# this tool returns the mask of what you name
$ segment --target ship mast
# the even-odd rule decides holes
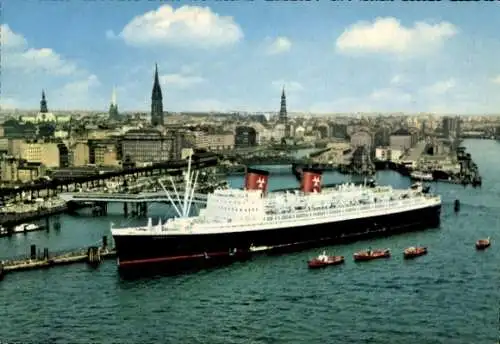
[[[196,188],[199,172],[193,173],[191,172],[192,155],[189,155],[188,160],[188,169],[184,176],[185,182],[185,187],[183,201],[181,202],[179,193],[178,192],[173,179],[171,175],[169,178],[172,186],[177,203],[181,204],[181,209],[177,206],[169,191],[168,191],[159,179],[159,182],[165,193],[170,202],[176,211],[178,216],[183,218],[188,217],[190,212],[191,208],[192,201],[194,197],[194,192]]]

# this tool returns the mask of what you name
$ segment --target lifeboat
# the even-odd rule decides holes
[[[481,239],[477,241],[475,245],[477,250],[483,250],[487,248],[491,245],[490,239],[489,237],[486,239]]]
[[[358,252],[353,254],[354,260],[355,261],[366,261],[383,258],[387,258],[391,257],[391,253],[389,249],[380,249],[376,250],[367,250]]]
[[[311,269],[316,269],[325,267],[333,265],[338,265],[344,263],[344,257],[342,256],[328,256],[325,251],[323,253],[319,255],[319,256],[308,261],[308,267]]]
[[[409,259],[424,255],[428,254],[426,253],[428,252],[426,247],[409,247],[404,250],[404,259]]]

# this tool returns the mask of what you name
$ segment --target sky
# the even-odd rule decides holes
[[[120,111],[150,111],[154,64],[158,64],[165,111],[278,111],[282,86],[286,90],[288,111],[324,113],[347,112],[423,112],[467,114],[500,113],[500,2],[390,2],[326,1],[293,2],[256,0],[224,1],[67,1],[5,0],[2,6],[1,43],[1,108],[38,109],[42,88],[46,92],[49,110],[108,110],[114,85]]]

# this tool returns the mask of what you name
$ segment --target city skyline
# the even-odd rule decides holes
[[[494,59],[500,55],[500,42],[494,36],[500,26],[500,8],[497,3],[487,3],[475,8],[475,16],[470,16],[470,6],[463,4],[372,3],[363,5],[330,2],[286,3],[240,2],[236,5],[224,3],[203,3],[199,6],[182,3],[173,6],[156,2],[121,3],[111,2],[10,2],[3,5],[2,44],[2,108],[35,109],[39,103],[41,90],[45,90],[50,109],[74,109],[108,111],[114,84],[120,110],[149,112],[155,64],[158,63],[164,111],[279,111],[281,90],[285,85],[288,111],[325,113],[346,112],[421,112],[475,114],[500,113],[500,68]]]

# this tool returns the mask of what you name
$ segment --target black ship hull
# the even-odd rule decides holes
[[[114,236],[117,253],[119,270],[124,271],[155,266],[174,271],[188,269],[192,267],[203,267],[248,259],[257,247],[265,251],[295,251],[303,249],[363,239],[385,236],[414,230],[439,227],[440,221],[441,205],[432,207],[393,214],[337,222],[269,230],[213,234],[161,235],[156,236],[150,235]]]

